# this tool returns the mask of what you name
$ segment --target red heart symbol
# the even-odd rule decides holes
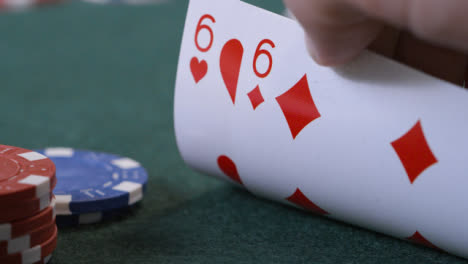
[[[224,155],[222,155],[218,157],[217,162],[219,167],[223,172],[225,174],[233,180],[243,185],[243,183],[240,177],[235,163],[228,157]]]
[[[198,58],[194,57],[193,57],[190,62],[190,66],[192,74],[196,83],[197,83],[206,75],[208,68],[207,62],[204,60],[199,61]]]

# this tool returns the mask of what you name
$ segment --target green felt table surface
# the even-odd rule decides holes
[[[76,2],[18,13],[2,13],[0,17],[0,143],[33,149],[51,146],[63,146],[109,152],[131,157],[141,162],[148,170],[150,177],[146,195],[141,207],[130,215],[111,222],[60,230],[58,246],[51,264],[99,263],[436,263],[468,263],[462,259],[362,229],[333,221],[261,199],[216,179],[194,172],[184,164],[178,153],[173,128],[173,96],[177,62],[187,2],[174,0],[160,5],[145,6],[97,5]],[[282,12],[283,6],[279,0],[258,1],[250,1],[276,12]]]

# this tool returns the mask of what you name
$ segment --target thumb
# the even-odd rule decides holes
[[[464,52],[468,52],[468,17],[466,13],[468,6],[468,0],[394,0],[390,1],[386,0],[285,0],[286,4],[296,16],[308,35],[307,40],[310,53],[319,63],[327,65],[334,65],[343,63],[353,58],[375,38],[382,28],[382,23],[388,24],[408,30],[420,38],[426,41]]]
[[[383,24],[363,14],[362,11],[340,0],[284,0],[285,4],[292,12],[304,28],[306,35],[306,41],[309,52],[316,62],[322,65],[331,66],[345,63],[352,59],[356,56],[372,42],[383,28]]]

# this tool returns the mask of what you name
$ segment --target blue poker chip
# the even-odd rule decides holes
[[[99,212],[87,213],[82,214],[62,215],[56,214],[56,223],[59,228],[76,227],[80,225],[93,224],[103,222],[112,221],[131,214],[138,207],[138,203],[135,205],[129,206],[112,210]]]
[[[57,184],[53,192],[56,198],[56,209],[57,215],[66,215],[101,212],[130,206],[142,200],[144,191],[145,191],[148,177],[146,170],[137,162],[129,158],[119,156],[112,154],[66,148],[49,148],[36,151],[48,157],[54,162],[56,169]]]

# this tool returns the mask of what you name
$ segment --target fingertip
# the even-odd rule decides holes
[[[324,66],[337,66],[348,63],[357,57],[373,42],[384,28],[382,24],[371,20],[366,20],[365,22],[351,25],[344,28],[340,28],[333,30],[335,28],[324,29],[313,31],[306,31],[305,41],[308,52],[317,63]]]
[[[347,63],[351,61],[358,56],[361,50],[345,49],[347,48],[341,49],[327,49],[329,48],[322,49],[316,46],[309,36],[308,38],[307,34],[305,37],[307,51],[314,61],[321,66],[332,67],[340,66]]]

